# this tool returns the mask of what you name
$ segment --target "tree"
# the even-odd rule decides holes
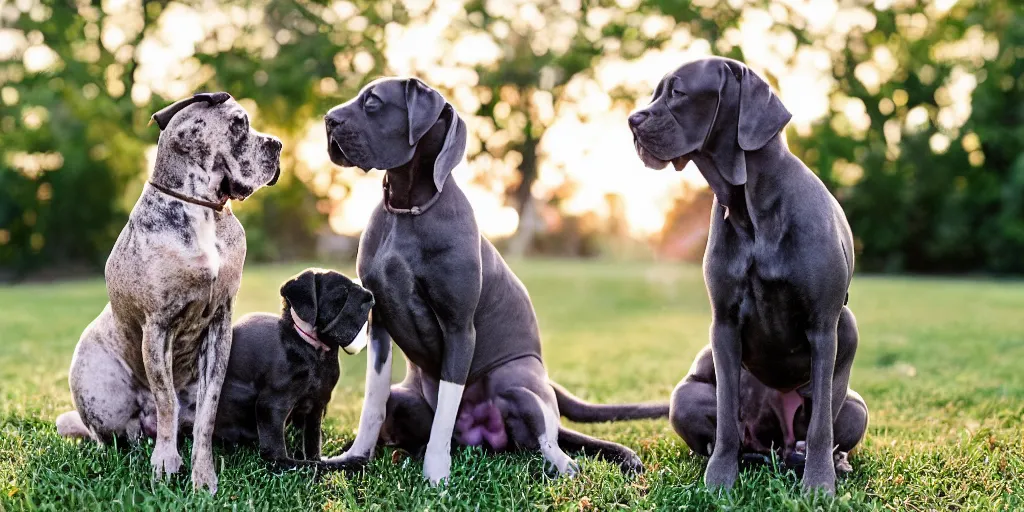
[[[496,48],[495,57],[474,65],[475,79],[472,90],[480,104],[475,113],[480,119],[477,129],[482,144],[468,156],[471,162],[503,162],[516,170],[499,185],[509,202],[519,213],[519,225],[505,252],[516,257],[528,252],[533,242],[538,223],[533,189],[545,158],[544,135],[556,118],[565,115],[581,115],[573,110],[577,99],[572,93],[572,84],[593,83],[593,70],[603,58],[633,59],[671,39],[672,30],[651,29],[644,24],[651,16],[668,14],[697,37],[715,38],[724,27],[735,25],[740,11],[726,7],[695,8],[690,2],[636,1],[632,3],[606,0],[552,2],[532,0],[501,2],[470,0],[464,6],[464,12],[455,17],[447,36],[456,50],[461,44]],[[459,65],[449,59],[445,65]],[[493,178],[484,176],[477,178],[485,181]]]
[[[1024,151],[1021,103],[1024,86],[1018,78],[1024,70],[1017,57],[1024,49],[1021,8],[1010,2],[961,3],[944,13],[931,6],[901,5],[886,9],[867,8],[877,21],[874,30],[855,33],[840,51],[833,53],[834,109],[806,138],[794,140],[800,156],[820,173],[842,202],[855,233],[859,268],[886,271],[947,272],[981,271],[1022,272],[1024,221],[1021,155]],[[867,129],[856,131],[844,105],[858,101],[870,122]]]
[[[201,14],[190,3],[149,0],[107,6],[51,0],[24,6],[26,11],[16,11],[21,2],[4,9],[20,39],[3,58],[0,118],[4,134],[3,157],[0,161],[0,264],[10,278],[48,265],[99,268],[112,246],[145,179],[146,151],[157,141],[158,129],[147,126],[149,114],[195,90],[227,90],[258,114],[255,125],[290,142],[341,97],[353,94],[374,70],[383,69],[383,24],[403,12],[389,3],[365,1],[343,4],[305,3],[283,0],[212,6],[203,2]],[[250,254],[257,257],[311,256],[315,232],[325,216],[315,206],[319,199],[289,171],[299,167],[292,144],[286,144],[285,174],[279,186],[260,193],[237,209],[249,232]],[[167,48],[184,51],[159,54],[150,62],[143,61],[144,53]],[[179,23],[199,30],[181,33]],[[338,26],[343,21],[358,31]],[[306,169],[309,180],[315,170]]]

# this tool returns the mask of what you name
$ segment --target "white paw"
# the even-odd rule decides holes
[[[215,494],[217,490],[218,480],[212,461],[206,462],[198,462],[193,465],[192,476],[192,483],[195,490],[207,489],[211,494]]]
[[[176,447],[173,443],[160,443],[158,442],[154,450],[151,460],[151,464],[154,476],[158,481],[177,473],[180,469],[182,465],[182,459]]]
[[[425,457],[423,470],[425,478],[429,481],[431,485],[438,485],[442,480],[447,480],[450,474],[451,458],[450,453],[434,453],[428,452]]]
[[[574,478],[580,473],[580,469],[578,463],[566,455],[552,459],[545,457],[544,470],[548,476]]]

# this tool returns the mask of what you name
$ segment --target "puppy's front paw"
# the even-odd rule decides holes
[[[194,461],[192,472],[192,483],[195,490],[207,489],[212,494],[216,493],[218,484],[218,480],[212,460],[208,459]]]
[[[160,480],[175,474],[180,470],[182,463],[182,459],[176,447],[173,443],[169,443],[163,444],[158,442],[151,458],[151,465],[153,469],[153,474],[155,479]]]
[[[733,456],[721,456],[715,452],[710,459],[705,474],[705,485],[709,488],[719,488],[730,489],[734,484],[738,476],[739,470],[737,457]]]
[[[428,451],[424,461],[424,476],[432,485],[436,486],[442,481],[447,480],[450,474],[451,458],[450,453],[444,452],[439,453]]]

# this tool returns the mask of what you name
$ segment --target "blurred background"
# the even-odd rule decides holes
[[[1024,274],[1024,8],[1019,0],[784,0],[773,2],[734,0],[486,0],[328,1],[0,0],[0,280],[43,279],[98,273],[151,169],[159,129],[146,125],[152,112],[196,91],[228,90],[251,114],[255,128],[280,136],[285,142],[281,183],[233,206],[248,232],[249,261],[314,260],[342,261],[354,257],[359,233],[381,195],[381,173],[337,168],[328,161],[322,115],[380,75],[417,75],[444,93],[466,120],[470,133],[466,162],[454,174],[474,204],[481,230],[507,255],[699,261],[705,243],[712,194],[692,164],[680,172],[646,170],[635,154],[625,118],[632,109],[646,104],[659,78],[687,61],[710,54],[740,59],[770,81],[794,116],[786,132],[790,146],[821,178],[844,206],[855,234],[859,270],[872,272]]]

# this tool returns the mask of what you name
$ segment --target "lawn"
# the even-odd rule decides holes
[[[872,417],[866,441],[850,458],[855,472],[839,481],[836,499],[804,497],[795,476],[760,470],[744,472],[737,487],[729,493],[708,492],[702,484],[703,459],[690,453],[665,420],[582,426],[581,430],[626,444],[638,451],[648,470],[644,475],[627,480],[610,464],[579,458],[583,471],[576,479],[548,479],[539,454],[490,456],[474,450],[456,451],[450,485],[433,490],[422,481],[420,463],[385,450],[364,472],[347,478],[339,473],[314,477],[313,471],[271,472],[251,449],[217,451],[221,487],[216,497],[194,493],[186,476],[166,484],[151,482],[149,468],[150,445],[121,450],[65,441],[57,436],[52,419],[71,406],[66,374],[75,342],[106,301],[102,279],[0,288],[0,510],[41,509],[263,510],[586,509],[712,509],[791,510],[834,509],[981,510],[1024,509],[1024,283],[978,280],[901,278],[858,276],[849,301],[858,318],[862,337],[851,383],[868,401]],[[531,292],[540,320],[549,374],[579,395],[594,401],[665,400],[708,338],[709,310],[699,268],[684,265],[561,261],[535,261],[512,265]],[[362,394],[365,358],[342,355],[343,374],[327,416],[324,452],[332,455],[354,436]],[[236,313],[279,309],[278,285],[303,265],[248,267],[237,303]],[[396,361],[396,381],[405,366]]]

